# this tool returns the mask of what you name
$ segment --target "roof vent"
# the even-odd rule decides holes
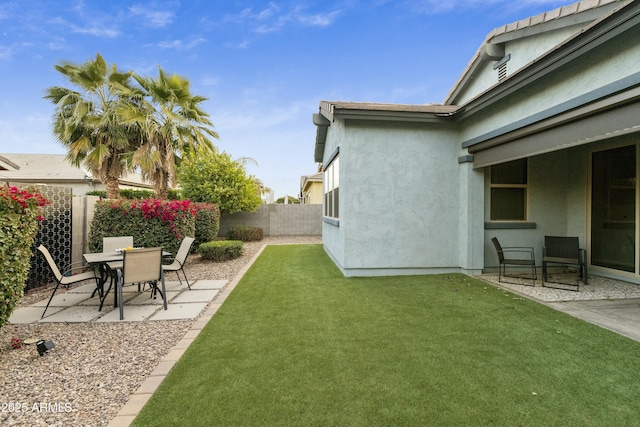
[[[505,62],[498,67],[498,80],[499,82],[505,79],[507,75],[507,66]]]
[[[493,70],[497,69],[498,71],[498,80],[499,82],[503,80],[507,77],[507,63],[510,59],[510,54],[508,54],[495,64],[493,66]]]

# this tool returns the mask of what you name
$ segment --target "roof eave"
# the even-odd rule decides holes
[[[632,1],[612,10],[544,55],[537,58],[501,82],[497,83],[464,104],[464,109],[459,118],[473,114],[515,92],[524,86],[555,70],[621,33],[628,30],[630,26],[638,25],[640,18],[640,4]]]
[[[564,7],[497,28],[490,32],[483,43],[478,49],[467,66],[446,97],[443,104],[448,105],[458,103],[458,97],[468,84],[475,76],[479,68],[488,61],[499,61],[504,55],[504,44],[511,41],[537,35],[550,31],[599,20],[604,16],[608,16],[616,10],[623,7],[628,3],[621,4],[614,0],[586,10],[575,10],[563,15],[562,10],[571,6],[577,7],[578,3]]]

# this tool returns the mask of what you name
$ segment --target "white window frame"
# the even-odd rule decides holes
[[[336,154],[332,159],[329,164],[324,170],[323,177],[323,215],[328,218],[339,219],[339,155]]]

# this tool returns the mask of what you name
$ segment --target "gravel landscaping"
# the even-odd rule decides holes
[[[12,325],[8,324],[0,328],[0,424],[4,426],[106,426],[165,355],[184,335],[196,319],[192,320],[108,323],[43,323]],[[203,279],[222,279],[233,280],[264,244],[282,244],[321,243],[321,236],[285,236],[281,237],[266,237],[262,242],[248,242],[244,244],[244,253],[240,258],[222,263],[201,260],[198,255],[190,255],[185,269],[190,280]],[[24,345],[20,348],[11,348],[12,338],[23,340],[36,339],[52,340],[56,347],[43,356],[39,355],[34,345]],[[47,287],[30,292],[19,304],[25,306],[49,297],[53,288]],[[176,280],[172,275],[167,280]]]

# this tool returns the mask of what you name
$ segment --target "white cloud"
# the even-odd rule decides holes
[[[55,36],[47,43],[47,47],[52,50],[61,50],[65,48],[66,46],[66,42],[65,38],[57,36]]]
[[[330,25],[344,12],[341,10],[334,10],[326,12],[316,13],[308,13],[305,7],[296,4],[288,8],[285,8],[274,2],[270,2],[265,8],[257,10],[250,8],[246,8],[235,14],[228,14],[223,18],[223,22],[228,23],[234,23],[248,27],[252,31],[256,33],[263,34],[271,33],[279,31],[288,25],[300,25],[310,27],[325,27]]]
[[[14,49],[12,46],[8,46],[0,45],[0,60],[5,60],[9,59],[12,55],[14,51]]]
[[[214,86],[218,85],[219,81],[219,78],[215,76],[209,75],[204,75],[201,80],[201,84],[205,86]]]
[[[120,33],[117,29],[109,26],[102,26],[96,23],[90,23],[86,26],[71,25],[72,32],[100,37],[113,38],[117,37]]]
[[[162,28],[172,23],[174,18],[174,13],[166,10],[154,10],[152,6],[144,6],[139,4],[130,7],[129,11],[133,17],[137,19],[141,17],[142,21],[140,22],[144,25],[156,28]]]
[[[188,50],[192,49],[200,44],[205,42],[207,40],[203,38],[196,38],[196,39],[186,42],[182,40],[178,39],[171,41],[167,41],[158,43],[157,46],[163,48],[167,49],[184,50]]]

